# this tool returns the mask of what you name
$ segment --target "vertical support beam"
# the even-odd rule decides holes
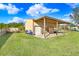
[[[49,35],[50,33],[50,26],[49,28]]]
[[[56,32],[57,30],[56,35],[57,35],[59,29],[58,24],[58,20],[56,23]]]
[[[64,33],[65,31],[65,23],[64,25]]]
[[[46,26],[46,19],[44,17],[44,26],[43,30],[44,38],[46,38],[45,34]]]
[[[33,26],[32,24],[33,28],[33,34],[35,34],[35,30],[34,23],[34,18],[33,21]]]
[[[57,31],[59,27],[58,22],[57,20],[56,25]]]

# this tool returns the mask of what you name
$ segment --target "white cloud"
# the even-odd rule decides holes
[[[25,20],[23,18],[17,17],[13,17],[13,19],[8,21],[8,23],[20,23],[20,22],[24,23]]]
[[[67,3],[67,6],[68,4],[71,8],[75,8],[78,4],[79,6],[79,3]]]
[[[10,4],[8,4],[8,6],[6,6],[6,8],[8,12],[8,14],[16,14],[21,10],[18,8],[15,7],[17,6]]]
[[[61,10],[58,9],[52,9],[52,12],[57,12]]]
[[[7,10],[8,14],[16,14],[23,8],[17,8],[15,5],[9,4],[8,5],[0,4],[0,9],[3,10]]]
[[[65,17],[63,18],[62,19],[62,20],[70,22],[72,22],[71,16],[69,16],[73,14],[71,13],[66,14],[62,15]]]
[[[71,20],[69,18],[65,18],[61,20],[67,21]]]
[[[61,19],[68,22],[72,22],[72,19],[68,17],[64,17],[64,18]]]
[[[58,9],[53,9],[45,7],[44,4],[36,4],[34,5],[33,5],[25,12],[29,15],[34,16],[38,16],[42,14],[45,14],[50,12],[55,13],[53,12],[58,12],[60,10]]]
[[[2,10],[6,8],[6,5],[0,3],[0,9],[2,9]]]
[[[67,13],[69,14],[64,14],[65,17],[69,17],[72,13]]]
[[[69,17],[67,18],[73,19],[74,15],[73,13],[67,13],[69,14],[64,14],[64,17]]]

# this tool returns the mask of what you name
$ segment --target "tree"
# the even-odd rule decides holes
[[[79,7],[75,7],[74,9],[73,7],[73,11],[72,15],[69,16],[72,18],[76,24],[79,24]]]
[[[0,24],[0,29],[7,28],[7,24],[1,23]]]
[[[11,28],[15,27],[13,28],[18,28],[23,31],[24,31],[24,24],[22,23],[10,23],[6,25],[8,26],[6,27],[10,28],[13,27]]]
[[[6,28],[4,29],[13,28],[18,28],[23,31],[24,31],[25,27],[24,29],[24,23],[10,23],[8,24],[0,23],[0,29]]]

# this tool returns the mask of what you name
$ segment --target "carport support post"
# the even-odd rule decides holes
[[[65,31],[65,23],[64,25],[64,33]]]
[[[58,29],[58,25],[59,27],[58,22],[57,20],[56,25],[57,31]]]
[[[58,26],[58,20],[56,23],[56,29],[57,27],[56,32],[57,30],[56,34],[57,34],[59,29],[58,28],[59,24]]]
[[[46,21],[44,17],[44,26],[43,30],[44,38],[46,38],[45,34],[45,30],[47,29],[45,29],[46,25]]]

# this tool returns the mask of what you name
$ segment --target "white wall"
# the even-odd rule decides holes
[[[8,28],[9,32],[17,32],[21,29],[17,28],[9,28],[9,30]]]

